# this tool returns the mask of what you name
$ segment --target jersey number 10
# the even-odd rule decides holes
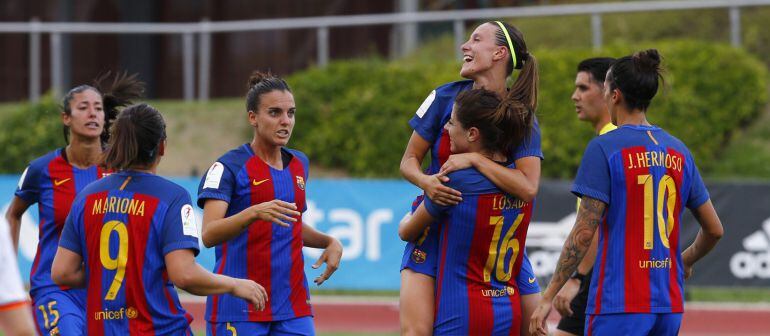
[[[125,223],[116,220],[112,220],[104,224],[101,230],[100,239],[100,260],[104,268],[108,270],[116,270],[116,274],[111,284],[105,297],[105,300],[114,300],[116,297],[125,276],[125,270],[127,262],[129,237]],[[110,240],[112,232],[117,232],[119,243],[117,257],[113,259],[110,253]]]
[[[520,250],[520,245],[518,240],[512,237],[523,219],[524,215],[520,213],[516,218],[513,224],[507,231],[503,237],[502,242],[500,240],[504,222],[504,216],[490,216],[489,225],[494,225],[495,227],[492,239],[489,248],[489,252],[483,272],[484,282],[491,282],[492,269],[495,268],[495,276],[498,281],[505,282],[509,281],[512,276],[514,264]],[[505,263],[505,258],[508,250],[512,250],[512,254],[507,265]]]
[[[656,207],[657,211],[653,215],[653,194],[654,196],[653,185],[654,181],[652,175],[646,174],[637,176],[637,182],[644,185],[644,250],[652,250],[654,245],[653,234],[653,230],[654,223],[653,216],[657,215],[658,230],[659,236],[662,243],[666,248],[670,248],[669,239],[670,235],[674,228],[675,220],[674,215],[677,195],[675,180],[670,175],[664,175],[658,183],[657,202]],[[663,216],[664,201],[667,212],[667,217]]]

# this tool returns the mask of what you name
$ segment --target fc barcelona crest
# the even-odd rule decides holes
[[[427,257],[427,253],[423,251],[416,248],[415,248],[412,253],[411,257],[414,262],[418,264],[420,264],[425,262]]]
[[[301,176],[296,176],[296,181],[298,188],[302,189],[300,190],[305,190],[305,182],[303,177]]]

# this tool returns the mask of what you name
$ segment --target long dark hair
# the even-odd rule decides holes
[[[104,81],[111,77],[111,72],[107,72],[94,80],[92,85],[84,84],[73,88],[63,96],[61,110],[67,115],[71,115],[71,102],[76,94],[91,90],[99,94],[102,99],[102,104],[105,118],[103,131],[100,137],[103,147],[108,143],[110,136],[110,125],[117,116],[119,108],[130,105],[133,101],[141,98],[144,92],[145,84],[137,79],[138,74],[129,75],[125,72],[115,74],[111,84],[107,90],[103,93]],[[69,128],[65,125],[63,131],[65,142],[69,143]]]
[[[149,105],[142,103],[127,107],[120,112],[111,128],[112,136],[109,141],[107,148],[103,155],[103,163],[105,167],[115,170],[122,170],[136,166],[148,166],[154,163],[159,154],[160,143],[166,138],[166,124],[159,111]]]
[[[610,68],[607,80],[610,86],[610,90],[619,89],[623,96],[626,107],[632,110],[637,109],[644,111],[649,107],[652,99],[656,94],[659,86],[659,81],[663,81],[661,63],[662,57],[655,48],[637,52],[632,55],[619,58]]]
[[[497,93],[484,89],[475,89],[462,92],[457,96],[455,103],[455,117],[465,129],[476,127],[480,130],[483,147],[491,152],[499,152],[508,156],[522,141],[531,132],[532,124],[526,120],[531,110],[521,102],[515,101],[505,105],[505,108],[501,108],[501,101]]]
[[[493,25],[497,28],[495,34],[495,41],[496,45],[505,47],[512,56],[508,61],[508,65],[505,73],[510,76],[514,69],[520,69],[520,73],[506,95],[502,100],[499,113],[504,114],[509,110],[513,109],[522,113],[521,118],[527,128],[533,128],[535,112],[537,107],[539,78],[538,67],[538,62],[534,55],[529,52],[523,35],[517,28],[509,24],[499,21],[486,22]],[[513,49],[511,51],[506,33],[510,38]],[[516,64],[513,63],[513,57],[517,58]],[[520,110],[521,106],[525,107],[525,110]],[[523,137],[529,137],[528,133]]]

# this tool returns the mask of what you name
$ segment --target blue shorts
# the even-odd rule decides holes
[[[615,335],[632,336],[644,336],[648,335],[661,336],[678,335],[682,320],[682,313],[620,313],[616,314],[587,315],[586,319],[585,336]]]
[[[418,240],[419,244],[415,242],[408,242],[402,256],[401,271],[407,268],[415,272],[427,275],[435,278],[437,273],[440,235],[440,223],[434,222],[427,229],[423,236]],[[525,249],[520,272],[517,279],[520,295],[528,295],[540,293],[540,288]],[[421,195],[416,198],[412,204],[412,212],[419,206],[424,196]]]
[[[34,318],[38,332],[42,335],[46,336],[65,335],[80,335],[86,330],[85,313],[85,305],[86,291],[81,289],[65,290],[57,289],[40,295],[36,295],[33,299]]]
[[[312,316],[306,316],[297,318],[279,321],[265,322],[252,322],[248,321],[228,322],[208,322],[206,334],[209,336],[256,336],[269,335],[280,336],[284,335],[311,336],[315,335],[314,325]]]

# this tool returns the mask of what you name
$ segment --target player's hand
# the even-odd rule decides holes
[[[447,160],[440,169],[439,174],[444,175],[448,174],[451,172],[472,167],[473,165],[474,157],[477,153],[463,153],[461,154],[454,154],[449,156]]]
[[[571,309],[571,302],[575,297],[579,291],[580,287],[580,281],[576,279],[569,279],[555,297],[553,301],[553,305],[556,310],[563,316],[572,316],[573,312]]]
[[[336,238],[332,238],[330,243],[316,262],[311,267],[314,269],[318,269],[324,262],[328,265],[322,274],[314,279],[314,283],[319,286],[324,282],[338,269],[343,251],[342,245]]]
[[[285,227],[289,227],[291,223],[296,222],[301,213],[297,211],[297,207],[294,203],[290,203],[276,199],[271,201],[261,203],[251,206],[249,209],[258,220],[272,222]]]
[[[529,331],[531,335],[541,335],[545,336],[548,335],[548,329],[546,323],[547,318],[550,313],[551,309],[551,303],[549,300],[541,299],[531,318],[529,327]]]
[[[268,300],[268,295],[263,287],[252,280],[233,278],[235,282],[231,294],[235,296],[246,300],[253,304],[260,311],[264,310],[266,303]]]
[[[693,265],[689,265],[686,263],[684,263],[684,278],[685,280],[688,279],[692,276],[693,272]]]
[[[440,174],[433,175],[430,175],[425,178],[423,183],[421,184],[426,195],[429,198],[438,205],[443,206],[455,205],[462,201],[461,194],[460,192],[444,185],[443,183],[448,182],[449,178]]]

